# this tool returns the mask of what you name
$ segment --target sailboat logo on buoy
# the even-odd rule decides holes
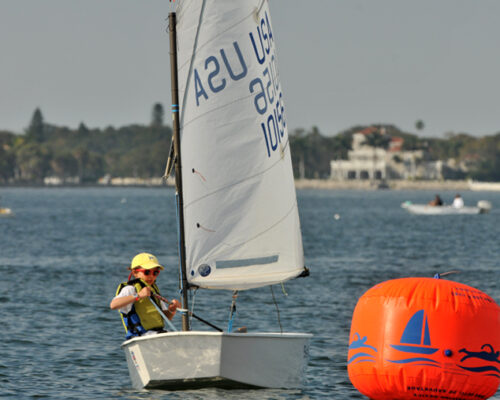
[[[401,337],[400,344],[392,344],[391,347],[399,351],[407,353],[413,353],[429,355],[434,353],[440,349],[431,347],[431,342],[430,333],[427,316],[423,309],[418,311],[411,317],[406,326]],[[390,362],[403,364],[415,362],[418,363],[431,363],[437,366],[438,362],[426,357],[414,357],[412,358],[397,360],[386,360]]]

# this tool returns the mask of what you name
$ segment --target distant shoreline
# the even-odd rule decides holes
[[[327,179],[323,180],[317,179],[310,180],[306,179],[295,180],[295,185],[297,189],[325,189],[329,190],[333,189],[342,190],[378,190],[382,189],[399,190],[453,190],[458,191],[471,190],[469,182],[464,180],[426,181],[393,180],[384,182],[381,186],[381,182],[359,181],[336,181]]]
[[[365,191],[385,189],[394,190],[432,190],[437,192],[446,190],[455,191],[479,190],[490,191],[500,191],[500,182],[474,182],[462,180],[424,181],[394,180],[382,182],[378,181],[374,182],[367,181],[338,181],[327,179],[299,179],[294,181],[296,189],[340,190],[361,190]],[[83,188],[126,187],[149,187],[154,188],[169,187],[173,187],[174,183],[173,179],[169,179],[166,183],[159,178],[145,179],[127,178],[123,178],[112,183],[104,184],[100,183],[84,184],[60,184],[56,185],[17,183],[0,184],[0,188],[20,187],[39,188]]]

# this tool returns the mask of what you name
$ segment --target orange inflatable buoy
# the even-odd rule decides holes
[[[435,278],[404,278],[383,282],[368,290],[359,300],[354,310],[351,327],[347,360],[349,377],[353,385],[363,394],[374,400],[434,399],[475,400],[487,399],[495,394],[500,382],[500,307],[491,297],[481,291],[467,285]]]

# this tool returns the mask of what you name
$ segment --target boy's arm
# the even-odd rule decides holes
[[[137,294],[136,290],[131,286],[127,286],[114,298],[113,298],[110,304],[110,308],[114,310],[122,308],[135,302],[142,298],[149,297],[151,293],[150,287],[145,287],[141,289],[141,291]]]

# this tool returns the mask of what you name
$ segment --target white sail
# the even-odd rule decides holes
[[[201,0],[187,1],[179,1],[177,19],[181,149],[187,274],[189,282],[200,287],[224,289],[247,289],[281,282],[299,275],[304,267],[302,244],[283,97],[277,69],[276,48],[267,0]]]

